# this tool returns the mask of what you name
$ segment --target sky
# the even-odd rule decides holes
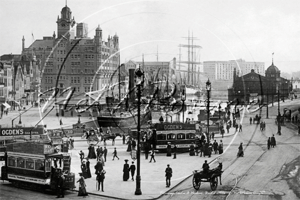
[[[89,32],[89,37],[93,37],[98,24],[102,28],[105,41],[109,35],[119,35],[121,62],[132,60],[141,61],[143,56],[145,61],[171,61],[175,56],[178,60],[181,54],[181,60],[187,60],[188,49],[183,47],[179,51],[179,45],[188,43],[187,36],[194,36],[193,44],[201,46],[201,49],[195,50],[194,58],[198,61],[223,61],[241,59],[251,62],[265,62],[265,69],[272,64],[272,53],[274,52],[274,64],[283,72],[289,73],[300,70],[300,13],[300,0],[254,0],[248,1],[232,0],[126,0],[68,0],[67,5],[71,10],[76,22],[84,22],[88,24]],[[52,36],[54,31],[57,33],[57,27],[56,20],[62,9],[66,4],[66,0],[0,0],[0,24],[1,28],[0,35],[0,54],[20,54],[22,46],[22,37],[25,36],[25,47],[29,46],[35,39],[41,39],[45,36]]]

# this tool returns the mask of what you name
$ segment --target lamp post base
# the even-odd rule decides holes
[[[138,175],[136,177],[136,188],[135,195],[142,195],[141,187],[140,186],[141,181],[141,177],[142,176]]]

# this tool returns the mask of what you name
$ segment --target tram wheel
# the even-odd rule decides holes
[[[211,178],[210,184],[212,192],[213,191],[215,191],[216,190],[218,185],[218,181],[217,176],[213,176],[215,177]]]
[[[201,183],[201,179],[197,178],[194,176],[193,179],[193,187],[197,190],[199,190]]]

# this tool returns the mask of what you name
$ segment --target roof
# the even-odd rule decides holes
[[[28,47],[31,49],[36,48],[34,49],[40,50],[38,49],[42,48],[44,49],[48,47],[52,48],[53,46],[54,40],[36,40]]]
[[[276,73],[279,73],[280,71],[273,63],[272,61],[272,65],[267,68],[266,73],[274,73],[272,74]]]
[[[21,55],[17,54],[3,54],[0,58],[1,61],[9,61],[14,59],[18,59]]]

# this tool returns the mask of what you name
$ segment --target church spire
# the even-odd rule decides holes
[[[272,65],[275,65],[273,63],[274,51],[272,54]]]

